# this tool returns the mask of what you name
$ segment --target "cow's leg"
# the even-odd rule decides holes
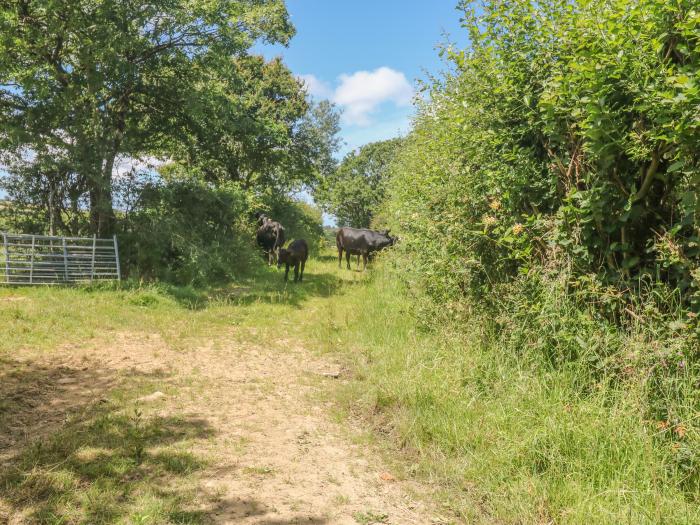
[[[362,257],[363,255],[363,271],[365,271],[367,267],[368,258],[368,254],[367,252],[363,252]],[[358,257],[358,263],[359,261],[359,255]]]
[[[340,246],[338,246],[338,253],[339,269],[342,268],[342,262],[343,248]]]
[[[350,270],[351,268],[350,263],[350,259],[351,255],[349,251],[346,250],[346,259],[347,269]]]
[[[360,262],[360,255],[358,252],[357,257],[357,265],[356,269],[359,270]]]
[[[299,262],[297,261],[294,265],[294,281],[295,283],[298,282],[299,278]]]
[[[289,263],[286,263],[285,274],[285,279],[284,277],[285,282],[288,281],[288,276],[290,267]]]
[[[305,260],[302,260],[301,263],[300,274],[299,279],[300,283],[303,279],[303,277],[305,266]]]

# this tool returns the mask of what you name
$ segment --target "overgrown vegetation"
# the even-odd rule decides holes
[[[681,343],[650,332],[648,325],[641,323],[626,332],[611,324],[594,324],[567,295],[566,290],[550,290],[533,309],[542,308],[543,312],[524,319],[522,311],[512,317],[508,331],[498,327],[486,313],[473,312],[466,323],[443,316],[427,330],[411,314],[415,300],[412,287],[401,283],[402,267],[385,262],[368,283],[328,306],[327,313],[311,329],[326,350],[346,355],[355,374],[340,396],[345,412],[372,424],[378,435],[393,442],[391,452],[403,455],[405,476],[427,479],[440,488],[444,504],[468,523],[553,523],[572,524],[667,523],[682,524],[698,522],[696,460],[700,437],[694,424],[697,374],[687,371],[679,375],[673,345]],[[670,363],[657,374],[647,375],[649,369],[626,360],[627,355],[646,363],[649,350],[667,349]],[[669,420],[644,416],[651,390],[666,395],[661,401],[674,408],[674,417]],[[552,365],[552,357],[566,349],[580,354],[557,367]],[[611,376],[606,365],[614,364],[624,369],[622,383]],[[595,349],[610,345],[611,355],[606,358],[595,353]],[[566,333],[562,324],[582,322]],[[511,313],[504,309],[497,320],[503,322]],[[558,344],[552,339],[557,336],[567,341]]]
[[[393,139],[366,144],[355,151],[348,153],[336,169],[328,173],[315,188],[314,195],[315,199],[324,209],[335,217],[339,226],[349,226],[357,228],[368,228],[372,224],[374,216],[380,204],[384,201],[387,183],[387,169],[402,143],[402,139]]]
[[[375,294],[398,278],[406,299],[383,298],[386,303],[356,322],[354,340],[370,339],[365,367],[371,405],[395,423],[398,437],[425,460],[431,472],[478,496],[492,516],[509,521],[694,523],[700,485],[699,360],[700,219],[698,139],[700,12],[692,1],[491,1],[461,3],[471,43],[466,50],[445,49],[454,71],[429,86],[430,99],[421,104],[414,128],[390,166],[389,196],[381,215],[401,237],[396,272],[376,286]],[[417,334],[410,324],[416,318],[431,335]],[[372,332],[373,314],[385,318]]]

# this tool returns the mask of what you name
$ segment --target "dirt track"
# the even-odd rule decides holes
[[[291,341],[278,340],[268,347],[223,340],[183,352],[172,350],[158,335],[115,333],[109,346],[97,345],[71,349],[60,364],[46,364],[53,374],[50,381],[62,389],[49,399],[39,399],[39,405],[52,408],[47,412],[30,407],[14,416],[16,432],[11,442],[21,443],[21,435],[40,435],[49,413],[59,419],[71,410],[70,404],[98,399],[117,383],[139,375],[162,378],[158,384],[165,395],[149,393],[135,403],[147,414],[165,418],[176,416],[205,430],[192,435],[187,452],[204,459],[205,467],[195,473],[195,508],[214,523],[261,524],[341,524],[374,523],[413,524],[442,523],[414,494],[424,493],[426,488],[396,480],[380,458],[351,429],[332,421],[330,407],[319,394],[334,381],[344,381],[337,364],[317,358]],[[12,454],[13,443],[5,443],[4,457]],[[22,523],[20,515],[9,522]]]

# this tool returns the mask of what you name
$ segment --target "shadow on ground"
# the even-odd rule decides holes
[[[150,500],[170,522],[196,494],[196,489],[177,482],[204,466],[204,462],[178,444],[214,435],[207,421],[191,417],[144,415],[133,402],[121,403],[109,396],[109,389],[116,387],[129,389],[130,382],[150,379],[130,377],[129,383],[120,385],[113,371],[102,369],[94,361],[80,368],[4,359],[0,363],[0,477],[0,523],[10,522],[22,515],[25,521],[40,523],[112,523],[132,514],[135,505],[148,507]]]
[[[303,514],[288,518],[275,518],[271,517],[265,518],[266,515],[275,513],[276,509],[254,499],[234,498],[221,499],[206,509],[198,512],[196,517],[201,521],[207,521],[216,524],[231,524],[255,518],[256,525],[294,525],[298,524],[311,525],[322,525],[329,523],[327,519],[318,516]]]
[[[125,375],[103,366],[98,360],[81,361],[79,365],[65,363],[71,356],[63,354],[61,362],[49,360],[41,362],[0,357],[0,523],[165,523],[192,524],[233,523],[256,516],[260,525],[325,524],[325,518],[303,514],[289,519],[275,519],[276,510],[262,501],[240,498],[221,499],[200,485],[198,475],[212,465],[189,451],[188,443],[214,436],[216,431],[207,420],[185,415],[163,415],[137,401],[137,396],[171,379],[166,373],[159,371],[147,373],[130,370]]]
[[[302,307],[303,303],[314,297],[328,297],[341,293],[343,285],[349,282],[332,273],[305,272],[303,281],[299,283],[293,283],[293,275],[290,269],[290,281],[284,282],[284,270],[276,271],[270,270],[248,279],[239,284],[222,286],[204,291],[190,288],[170,287],[165,292],[184,307],[194,310],[202,310],[213,305],[227,304],[244,306],[254,304],[282,304],[297,307]]]

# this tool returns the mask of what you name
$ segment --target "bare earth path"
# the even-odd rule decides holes
[[[326,408],[320,404],[314,391],[320,387],[319,382],[330,380],[324,374],[336,375],[333,365],[313,358],[304,350],[287,341],[279,341],[275,348],[247,346],[243,348],[198,349],[185,359],[175,361],[174,366],[180,374],[188,374],[191,365],[197,368],[197,380],[209,385],[203,397],[191,400],[193,415],[207,418],[217,430],[217,436],[211,445],[220,461],[202,477],[202,484],[208,493],[217,495],[212,504],[214,522],[249,524],[326,523],[349,524],[376,519],[387,523],[408,524],[431,523],[425,516],[425,509],[388,477],[381,465],[381,461],[352,443],[342,430],[330,421]]]
[[[110,390],[136,377],[156,377],[134,404],[148,418],[176,418],[184,426],[193,425],[207,430],[194,433],[181,445],[181,451],[202,460],[203,466],[193,475],[192,500],[188,505],[189,511],[204,517],[203,522],[270,525],[297,524],[345,524],[368,523],[415,524],[442,523],[414,494],[424,493],[427,488],[397,481],[370,447],[353,437],[355,431],[333,421],[329,404],[319,394],[333,386],[327,383],[344,380],[336,363],[315,356],[294,341],[281,339],[256,345],[254,333],[218,337],[184,351],[172,349],[157,333],[118,331],[108,336],[110,343],[96,342],[62,351],[59,364],[56,357],[46,359],[45,369],[51,371],[50,383],[54,389],[47,399],[38,400],[40,406],[52,407],[48,412],[32,407],[13,415],[15,435],[0,450],[0,459],[11,457],[15,447],[24,443],[21,436],[40,435],[52,417],[60,419],[72,412],[72,404],[99,399]],[[22,514],[6,509],[7,523],[23,523]],[[32,384],[25,381],[22,388],[32,390]],[[0,497],[0,524],[3,516]]]

